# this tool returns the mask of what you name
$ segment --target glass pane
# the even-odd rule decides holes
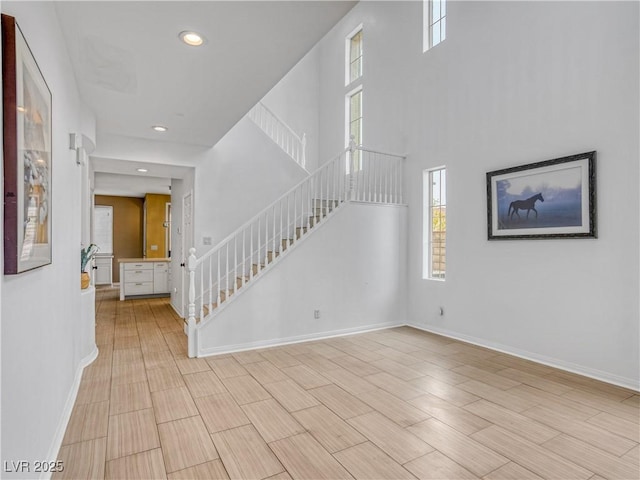
[[[350,127],[350,136],[353,136],[356,144],[359,145],[361,144],[361,119],[357,119],[357,120],[351,122]]]
[[[440,183],[441,189],[441,198],[440,196],[441,201],[441,205],[445,206],[446,204],[446,170],[442,169],[444,170],[440,170],[441,174],[441,179]]]
[[[350,81],[353,81],[358,78],[362,75],[362,58],[357,58],[350,66]]]
[[[362,116],[361,93],[363,92],[359,92],[350,97],[350,121],[354,121]]]
[[[440,170],[431,172],[432,190],[432,204],[435,206],[440,205],[441,201],[441,189],[440,185],[441,183],[441,179]]]
[[[440,23],[441,23],[441,41],[445,40],[446,36],[446,18],[443,17]]]
[[[436,46],[440,41],[440,22],[436,22],[432,27],[432,46]]]
[[[440,0],[432,0],[432,11],[431,22],[433,23],[440,19],[441,16],[440,11]]]
[[[446,0],[440,0],[441,2],[441,16],[443,19],[446,15]]]

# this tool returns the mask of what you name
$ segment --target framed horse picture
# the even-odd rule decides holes
[[[490,172],[486,174],[487,187],[488,233],[488,240],[576,238],[597,238],[596,215],[596,151],[584,153]]]

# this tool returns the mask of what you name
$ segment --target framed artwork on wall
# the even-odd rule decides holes
[[[52,260],[51,186],[52,180],[52,96],[44,78],[14,17],[3,14],[1,18],[2,30],[3,147],[4,161],[4,274],[17,274],[50,264]]]
[[[488,240],[575,238],[597,238],[596,213],[596,151],[579,154],[490,172],[486,174],[487,190]]]

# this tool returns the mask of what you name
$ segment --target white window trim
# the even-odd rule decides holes
[[[432,0],[423,0],[423,53],[429,50],[435,46],[432,43],[432,33],[431,29],[432,25]],[[443,42],[446,38],[446,33],[445,38],[435,45],[436,46]],[[441,18],[446,18],[446,14],[445,16]],[[448,4],[446,8],[448,9]]]
[[[447,277],[445,269],[445,278],[432,277],[432,237],[433,233],[431,228],[432,222],[431,213],[432,209],[433,189],[433,184],[429,180],[432,172],[448,169],[445,164],[439,166],[423,170],[423,273],[422,279],[439,282],[445,282]],[[424,188],[426,184],[429,188]]]
[[[345,148],[349,147],[350,141],[350,103],[351,97],[358,93],[363,91],[363,85],[361,84],[356,87],[348,92],[345,96]],[[364,118],[364,94],[361,100],[362,118]],[[363,130],[362,132],[361,139],[361,143],[363,143]]]
[[[345,43],[345,86],[348,86],[359,81],[361,81],[364,75],[364,68],[361,76],[356,79],[352,82],[350,79],[350,70],[351,58],[350,54],[351,40],[357,33],[364,30],[362,22],[346,36]],[[365,63],[361,63],[363,67]],[[364,62],[364,59],[361,60]]]

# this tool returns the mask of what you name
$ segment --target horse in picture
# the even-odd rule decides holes
[[[544,199],[541,193],[537,193],[537,194],[525,200],[517,200],[510,203],[507,216],[510,220],[515,213],[519,218],[521,218],[518,212],[520,210],[527,210],[527,219],[532,209],[536,214],[536,218],[538,217],[538,213],[535,207],[535,202],[539,200],[544,203]]]

